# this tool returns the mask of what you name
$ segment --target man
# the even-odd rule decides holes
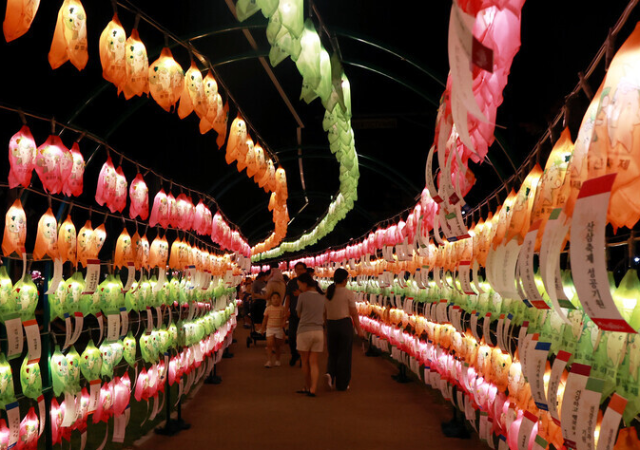
[[[300,357],[300,356],[297,350],[297,339],[296,339],[299,320],[296,310],[298,298],[300,293],[297,282],[297,277],[308,271],[306,264],[302,262],[298,262],[294,267],[294,270],[296,277],[289,281],[286,288],[284,305],[286,310],[290,312],[289,319],[288,337],[291,355],[290,366],[294,366]]]
[[[253,300],[260,299],[266,299],[266,288],[267,284],[265,280],[267,273],[265,272],[260,272],[256,277],[251,287],[251,294]]]

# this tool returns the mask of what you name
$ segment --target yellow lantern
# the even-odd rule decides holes
[[[29,30],[39,6],[41,0],[8,0],[3,28],[5,38],[8,43],[22,36]]]
[[[99,48],[100,58],[103,70],[103,75],[104,79],[112,83],[117,87],[119,93],[126,78],[126,66],[125,49],[126,35],[116,13],[101,34],[99,42]]]
[[[78,0],[65,0],[59,11],[50,51],[48,57],[49,62],[52,68],[56,69],[69,60],[78,70],[83,70],[88,61],[87,43],[86,14],[81,2]]]
[[[122,86],[122,90],[127,100],[135,96],[141,96],[149,93],[149,66],[146,48],[140,39],[137,29],[133,29],[130,36],[125,43],[125,78]]]

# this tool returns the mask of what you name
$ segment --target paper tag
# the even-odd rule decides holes
[[[85,286],[82,295],[92,294],[95,292],[99,284],[100,274],[100,260],[87,260],[87,268],[85,280]]]
[[[557,397],[558,389],[560,385],[563,372],[568,362],[571,357],[570,353],[561,350],[559,351],[553,364],[549,380],[547,396],[548,402],[549,412],[554,422],[559,426],[560,424],[560,418],[558,412],[558,401]]]
[[[476,295],[472,288],[471,284],[470,273],[470,261],[461,261],[458,268],[459,278],[463,292],[467,295]]]
[[[19,438],[20,428],[20,414],[18,401],[7,405],[6,406],[6,410],[9,428],[10,432],[9,445],[9,449],[13,448],[17,443]]]
[[[69,344],[70,346],[75,344],[79,338],[83,330],[83,325],[84,317],[82,313],[80,312],[75,312],[74,315],[75,320],[75,324],[71,338]]]
[[[604,387],[604,380],[594,378],[590,378],[587,382],[586,388],[580,399],[579,419],[579,428],[578,433],[579,439],[577,443],[577,450],[595,450],[595,445],[594,435],[598,418],[599,406],[602,395],[602,391]]]
[[[602,330],[635,333],[634,329],[624,320],[617,308],[611,295],[606,267],[605,240],[605,230],[607,222],[606,213],[609,204],[610,192],[617,174],[611,174],[605,176],[585,181],[582,186],[575,205],[573,218],[571,224],[571,244],[570,248],[571,268],[574,284],[584,310],[598,327]]]
[[[112,439],[112,442],[117,443],[122,443],[124,442],[127,418],[126,418],[125,414],[121,414],[123,415],[114,418],[114,427]]]
[[[509,313],[506,315],[503,328],[503,343],[505,346],[505,350],[513,357],[511,348],[510,329],[512,318],[513,320],[513,315]]]
[[[20,253],[21,251],[23,265],[22,266],[22,274],[20,278],[21,281],[25,278],[27,266],[27,254],[26,250],[24,246],[23,245],[20,249]]]
[[[107,341],[109,342],[118,340],[120,333],[120,314],[109,314],[107,317]]]
[[[530,412],[525,410],[524,413],[518,434],[517,440],[518,446],[518,450],[528,450],[528,445],[531,434],[535,425],[538,421],[537,417]]]
[[[148,307],[146,309],[147,316],[147,320],[146,333],[149,334],[150,334],[153,329],[153,318],[152,314],[151,309],[152,308]]]
[[[36,362],[40,360],[41,356],[41,347],[40,334],[37,322],[35,319],[26,321],[22,323],[25,331],[28,349],[28,355],[29,359],[28,363]]]
[[[498,441],[498,450],[510,450],[506,441],[506,437],[504,435],[500,435]]]
[[[85,429],[85,431],[81,433],[81,445],[80,450],[84,450],[86,448],[87,436],[87,432]]]
[[[129,319],[128,312],[125,310],[127,309],[123,307],[121,308],[120,309],[120,317],[121,327],[120,336],[123,337],[127,335],[129,327]]]
[[[158,412],[159,402],[159,397],[157,393],[152,398],[153,402],[153,406],[151,414],[149,418],[149,420],[154,420]]]
[[[547,447],[548,443],[543,437],[538,434],[535,439],[533,445],[532,450],[545,450]]]
[[[562,433],[566,446],[576,448],[578,442],[581,438],[579,431],[581,428],[580,415],[581,398],[586,388],[590,373],[591,367],[583,364],[573,363],[566,384],[562,402],[561,415],[561,425]]]
[[[496,335],[497,344],[500,349],[504,352],[506,352],[506,349],[504,345],[503,333],[504,323],[504,319],[505,315],[501,314],[497,322]]]
[[[161,328],[163,316],[161,307],[155,307],[157,319],[157,328],[159,329]]]
[[[124,293],[128,292],[131,288],[135,280],[135,267],[134,263],[130,262],[128,263],[127,264],[127,280],[122,290],[123,294]]]
[[[544,388],[544,379],[546,360],[551,347],[551,344],[547,342],[537,342],[534,348],[529,351],[527,355],[527,380],[530,384],[532,397],[540,410],[548,411],[547,401]]]
[[[537,220],[531,227],[529,231],[526,235],[520,251],[518,264],[523,288],[527,298],[537,309],[549,309],[544,301],[537,288],[534,276],[534,247],[541,221]]]
[[[90,382],[90,389],[89,396],[88,413],[96,412],[100,396],[101,384],[100,380],[94,380]]]
[[[619,427],[621,419],[627,404],[627,400],[616,393],[614,393],[605,412],[600,428],[599,436],[597,444],[597,450],[613,450],[616,442]]]
[[[5,325],[7,333],[8,346],[7,349],[7,358],[10,360],[21,356],[23,350],[24,338],[22,323],[17,313],[15,317],[5,321]]]
[[[97,344],[99,345],[103,338],[104,334],[104,317],[102,313],[98,312],[96,315],[99,327],[99,338]]]
[[[484,291],[481,287],[479,283],[479,277],[477,273],[479,269],[479,264],[477,260],[473,262],[473,282],[477,292],[479,296],[480,295],[484,293]]]
[[[68,392],[65,392],[64,395],[65,408],[65,412],[62,423],[61,427],[69,427],[75,422],[76,416],[75,399],[74,395]]]
[[[37,400],[39,412],[39,432],[38,436],[40,437],[42,434],[45,428],[46,420],[46,412],[44,396],[40,395]]]
[[[65,339],[62,350],[64,350],[69,347],[73,332],[73,327],[71,322],[71,318],[68,313],[64,313],[65,321]]]
[[[182,395],[184,388],[184,378],[182,378],[179,380],[179,384],[178,389],[179,389],[178,393],[177,400],[174,406],[175,408],[180,403]]]
[[[491,346],[496,345],[492,342],[490,330],[491,317],[491,313],[487,312],[484,319],[483,324],[483,334],[485,342],[487,345]]]
[[[50,295],[55,293],[60,283],[63,279],[63,264],[60,258],[54,260],[54,268],[53,275],[49,284],[49,287],[45,294]]]

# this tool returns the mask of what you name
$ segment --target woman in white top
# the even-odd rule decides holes
[[[333,279],[334,283],[327,289],[325,305],[327,324],[327,345],[328,349],[327,380],[330,387],[342,391],[348,388],[351,377],[351,366],[354,326],[360,336],[362,335],[355,303],[355,294],[346,288],[349,274],[344,268],[338,268],[334,273]]]

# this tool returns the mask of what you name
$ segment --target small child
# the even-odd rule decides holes
[[[273,292],[270,297],[270,305],[265,309],[264,318],[261,329],[262,334],[266,328],[267,347],[266,348],[267,356],[266,369],[272,366],[273,353],[275,350],[275,367],[280,366],[280,359],[281,347],[284,341],[284,326],[287,315],[287,313],[282,305],[282,298],[278,292]]]

